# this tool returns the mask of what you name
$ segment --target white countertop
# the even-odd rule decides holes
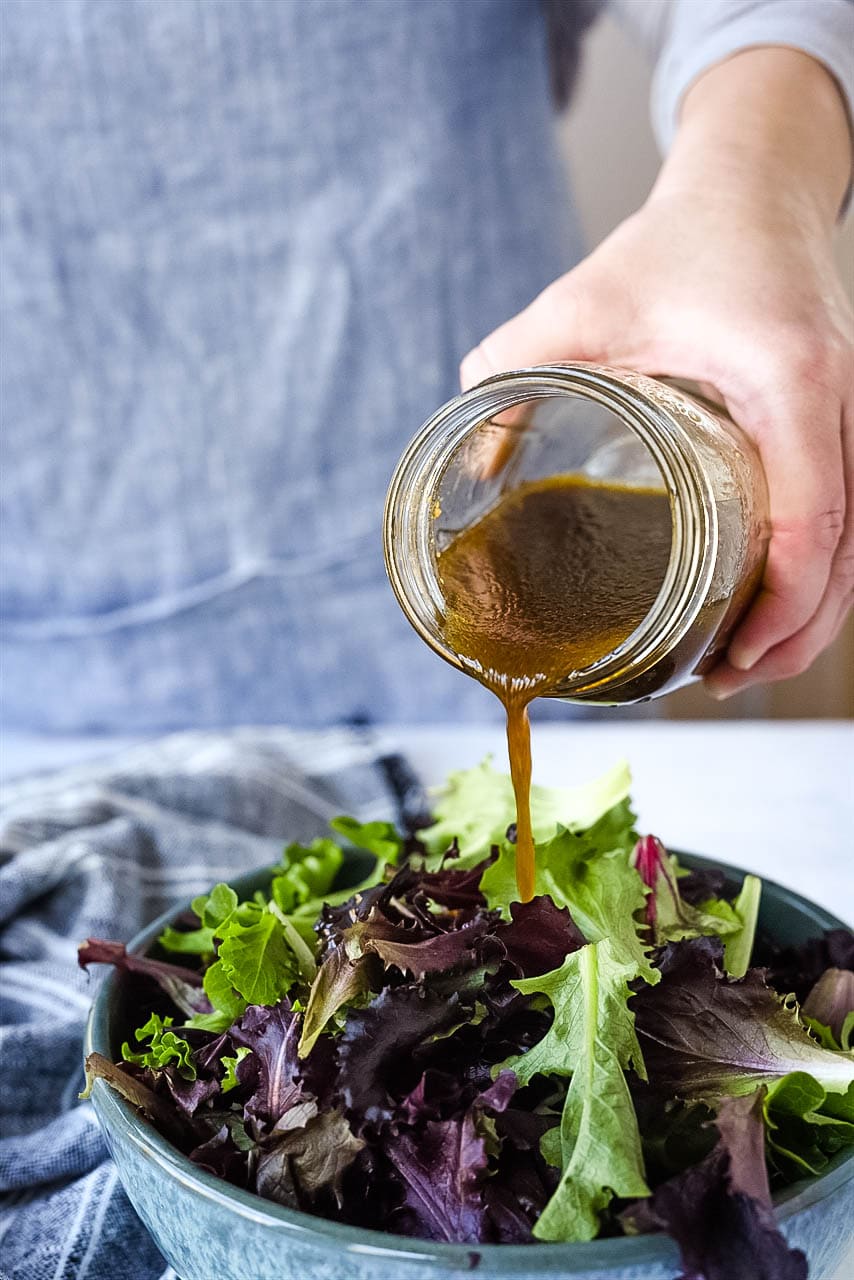
[[[640,722],[573,722],[533,726],[533,777],[544,785],[570,785],[590,779],[625,757],[634,776],[633,796],[641,830],[655,833],[668,845],[730,862],[793,887],[849,922],[854,921],[854,724],[834,721]],[[449,771],[474,765],[491,751],[498,767],[506,767],[506,746],[501,728],[388,728],[380,735],[384,745],[402,750],[428,783],[440,782]]]
[[[546,785],[570,785],[590,779],[626,757],[634,775],[633,795],[641,829],[656,833],[668,845],[727,861],[793,887],[850,922],[854,921],[854,723],[839,721],[592,721],[571,720],[533,725],[534,780]],[[402,750],[428,784],[437,784],[452,770],[472,766],[492,752],[497,766],[506,769],[506,744],[500,726],[449,726],[389,726],[376,731],[378,748]],[[139,739],[55,738],[19,734],[5,736],[0,753],[0,771],[5,777],[75,763],[133,745]]]

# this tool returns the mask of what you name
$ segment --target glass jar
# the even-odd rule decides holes
[[[713,667],[761,580],[769,534],[767,487],[755,446],[719,407],[680,387],[625,370],[580,363],[531,368],[493,377],[447,403],[422,427],[402,456],[390,483],[383,522],[387,573],[402,609],[420,636],[449,663],[476,675],[444,638],[445,607],[436,558],[459,531],[470,526],[519,484],[562,474],[577,474],[601,483],[660,489],[669,497],[673,529],[669,561],[658,595],[645,617],[625,641],[584,668],[567,672],[545,695],[581,703],[624,704],[656,697],[696,679]]]

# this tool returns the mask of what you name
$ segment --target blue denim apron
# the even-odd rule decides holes
[[[279,722],[313,726],[361,716],[412,721],[490,716],[493,699],[429,652],[402,617],[383,574],[380,525],[385,488],[403,446],[425,417],[456,391],[458,361],[477,340],[518,309],[578,256],[578,240],[556,151],[541,7],[527,0],[3,0],[2,20],[4,198],[2,228],[2,584],[4,710],[7,725],[41,731],[138,733],[174,727]]]

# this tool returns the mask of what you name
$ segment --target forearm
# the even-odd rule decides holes
[[[703,42],[671,33],[660,99],[666,119],[678,119],[677,135],[649,200],[572,271],[550,285],[524,310],[493,332],[463,362],[466,386],[500,370],[568,360],[588,360],[707,384],[759,450],[768,486],[771,535],[762,589],[709,682],[716,696],[726,696],[758,681],[780,679],[800,672],[838,633],[854,591],[854,404],[851,388],[851,311],[833,264],[831,234],[850,178],[851,140],[845,101],[854,102],[854,92],[832,31],[837,18],[847,23],[849,5],[823,0],[796,9],[759,0],[686,1],[672,8],[688,28],[707,23]],[[727,40],[753,41],[757,27],[736,19],[764,11],[772,42],[787,16],[824,56],[814,58],[783,43],[727,50]],[[724,12],[735,17],[716,32],[711,18]],[[836,81],[849,90],[844,100]]]
[[[745,50],[713,66],[693,83],[683,101],[676,139],[653,191],[652,199],[693,191],[700,197],[714,198],[718,183],[724,186],[728,199],[756,195],[769,212],[776,204],[810,221],[811,225],[832,229],[851,177],[852,141],[845,103],[831,74],[817,60],[797,50],[780,47],[762,47]]]

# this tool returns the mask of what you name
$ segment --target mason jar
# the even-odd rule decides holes
[[[559,475],[576,475],[600,484],[660,490],[669,498],[672,530],[669,560],[658,593],[645,616],[621,644],[552,683],[545,695],[580,703],[625,704],[660,696],[704,675],[715,665],[761,581],[769,534],[768,499],[764,474],[754,445],[721,408],[680,386],[621,369],[578,363],[529,368],[493,377],[447,403],[423,426],[404,452],[390,483],[384,517],[384,548],[389,579],[404,613],[421,637],[447,662],[476,676],[469,661],[450,646],[446,634],[446,606],[436,561],[455,536],[479,520],[517,486]]]

